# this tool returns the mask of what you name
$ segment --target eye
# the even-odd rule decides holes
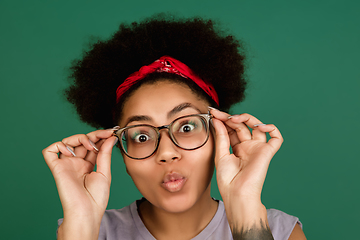
[[[143,143],[151,139],[150,138],[148,135],[144,134],[138,134],[134,136],[133,135],[132,140],[138,143]]]
[[[183,132],[185,133],[193,131],[196,127],[197,125],[194,123],[190,122],[186,124],[185,124],[180,127],[179,132]]]

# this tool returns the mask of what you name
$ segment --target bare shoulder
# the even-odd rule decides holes
[[[306,238],[304,233],[299,224],[296,224],[289,238],[289,240],[306,240]]]

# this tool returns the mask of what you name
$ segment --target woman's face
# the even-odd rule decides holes
[[[124,159],[128,172],[138,189],[147,200],[155,206],[168,212],[183,212],[190,208],[200,200],[204,200],[210,198],[210,183],[214,168],[213,156],[214,150],[214,141],[211,135],[205,145],[195,150],[185,150],[178,147],[171,141],[168,130],[164,129],[160,131],[160,139],[157,151],[151,156],[142,160],[134,160],[124,155]],[[122,127],[140,124],[149,124],[156,127],[167,125],[177,118],[186,115],[204,113],[208,113],[208,103],[198,98],[186,85],[167,81],[161,81],[154,84],[147,84],[143,85],[132,94],[125,104],[119,126]]]

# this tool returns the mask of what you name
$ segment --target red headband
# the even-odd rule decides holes
[[[219,102],[218,96],[213,86],[209,83],[207,83],[196,75],[190,68],[181,62],[175,59],[168,56],[164,56],[149,65],[141,67],[139,71],[132,74],[117,88],[116,95],[116,102],[118,103],[121,97],[129,88],[140,80],[144,78],[149,74],[155,72],[166,72],[176,74],[188,79],[190,79],[198,85],[202,89],[215,101],[218,106]]]

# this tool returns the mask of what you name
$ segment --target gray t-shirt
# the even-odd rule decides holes
[[[156,240],[147,229],[143,223],[137,211],[137,202],[135,201],[130,205],[121,209],[106,210],[101,223],[99,236],[98,240],[117,240],[121,239],[132,240]],[[191,240],[232,240],[232,234],[227,219],[224,205],[222,201],[219,201],[217,212],[211,221],[202,232],[201,232]],[[287,214],[281,211],[274,209],[267,210],[267,214],[269,225],[275,240],[287,240],[289,237],[294,227],[297,222],[302,228],[302,226],[298,218]],[[58,219],[58,227],[62,223],[62,219]]]

